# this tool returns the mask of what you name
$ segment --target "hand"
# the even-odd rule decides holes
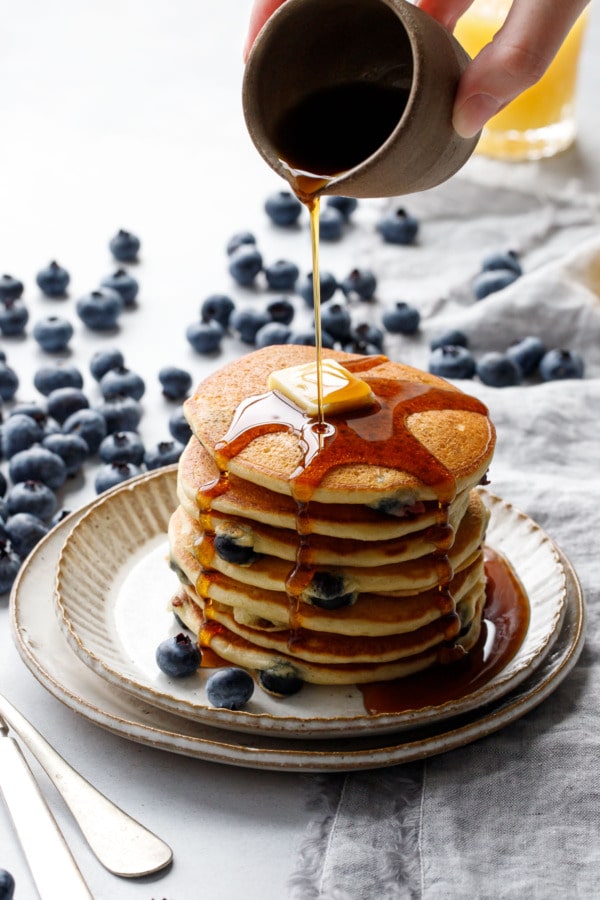
[[[453,123],[456,131],[464,137],[471,137],[479,131],[486,121],[498,112],[523,91],[540,79],[579,15],[587,5],[587,0],[514,0],[505,22],[491,43],[484,47],[463,73],[454,103]],[[472,0],[418,0],[416,4],[443,24],[449,31],[453,31],[457,21],[471,4]],[[249,30],[244,53],[245,60],[262,25],[285,0],[254,0],[250,17]]]

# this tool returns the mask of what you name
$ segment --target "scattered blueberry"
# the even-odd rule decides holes
[[[338,288],[338,283],[336,278],[331,273],[321,270],[319,279],[320,287],[320,299],[322,304],[332,298]],[[312,272],[306,275],[297,288],[298,292],[305,302],[307,306],[314,307],[314,295],[313,276]]]
[[[200,308],[200,317],[202,322],[208,322],[214,319],[224,329],[228,328],[230,317],[236,305],[230,296],[222,294],[214,294],[206,297],[203,301]]]
[[[132,262],[136,260],[140,249],[141,243],[138,237],[129,231],[121,229],[109,242],[109,248],[115,259],[121,262]]]
[[[9,299],[0,303],[0,332],[6,337],[19,336],[23,334],[29,318],[29,312],[24,302],[20,299]]]
[[[546,348],[541,339],[535,336],[527,336],[507,348],[506,355],[518,365],[523,377],[527,377],[533,374],[537,370],[542,358],[546,352]]]
[[[42,446],[50,450],[60,456],[66,466],[67,476],[71,477],[77,474],[90,454],[88,445],[83,437],[75,433],[65,433],[61,432],[47,435],[42,441]]]
[[[0,362],[0,398],[5,401],[12,400],[16,393],[19,386],[19,379],[15,371],[6,362]]]
[[[122,352],[117,348],[109,348],[102,350],[96,351],[93,355],[90,361],[90,371],[95,380],[99,381],[108,370],[114,368],[124,365],[124,357]]]
[[[489,269],[479,273],[475,278],[473,282],[473,291],[476,299],[481,300],[491,294],[499,291],[505,288],[518,279],[519,275],[512,269]]]
[[[104,417],[106,428],[106,433],[113,433],[116,431],[136,431],[141,420],[142,411],[139,402],[132,397],[119,395],[115,395],[97,406],[97,411]]]
[[[555,348],[546,352],[539,363],[539,369],[541,377],[545,381],[549,381],[576,378],[582,378],[584,373],[584,363],[582,357],[574,351]]]
[[[518,275],[522,274],[522,267],[516,252],[512,250],[504,252],[495,252],[485,257],[482,263],[482,270],[504,270],[508,269],[513,271]]]
[[[36,278],[37,285],[45,296],[54,298],[64,296],[70,280],[69,272],[55,261],[51,261],[48,266],[42,269],[37,273]]]
[[[166,639],[160,643],[156,650],[156,662],[159,668],[168,676],[177,678],[189,676],[198,670],[201,662],[201,654],[198,647],[189,636],[182,632],[177,635]]]
[[[113,273],[104,277],[100,283],[101,288],[108,288],[117,292],[121,297],[125,307],[130,307],[134,306],[139,290],[139,283],[131,274],[124,269],[120,268]]]
[[[166,441],[161,441],[145,450],[144,457],[144,461],[148,470],[152,470],[178,462],[178,461],[185,446],[174,440],[168,440]]]
[[[457,346],[468,347],[468,339],[465,333],[458,329],[449,329],[439,333],[430,340],[430,349],[433,350],[443,346]]]
[[[281,697],[290,696],[299,692],[304,683],[302,678],[298,674],[294,666],[283,661],[275,663],[270,669],[264,670],[258,672],[258,680],[261,687],[268,693],[277,697]]]
[[[332,195],[325,198],[326,205],[334,208],[342,214],[345,220],[348,220],[352,214],[358,207],[358,200],[354,198],[342,196]]]
[[[185,416],[182,408],[180,407],[173,412],[169,418],[169,432],[173,438],[181,444],[186,445],[191,437],[192,433],[190,426]]]
[[[286,343],[294,345],[316,346],[316,334],[314,328],[305,330],[291,332]],[[322,346],[330,349],[334,348],[335,344],[334,338],[322,329]]]
[[[122,312],[124,305],[123,299],[118,292],[108,288],[99,288],[77,299],[76,307],[77,313],[84,324],[93,331],[106,331],[115,328],[119,317]]]
[[[500,387],[513,386],[519,384],[522,379],[521,371],[518,365],[511,359],[506,354],[495,351],[486,352],[477,362],[476,367],[476,372],[482,382],[487,385],[493,387]]]
[[[172,366],[165,366],[159,370],[158,377],[164,396],[171,400],[183,400],[187,396],[192,385],[192,377],[189,372],[178,367]]]
[[[63,362],[60,362],[39,367],[34,374],[34,385],[39,392],[45,396],[47,396],[53,391],[59,388],[66,387],[71,387],[81,389],[83,386],[83,378],[81,372],[75,365]]]
[[[62,425],[73,413],[79,410],[89,408],[89,402],[84,392],[80,389],[73,387],[62,387],[54,390],[47,396],[47,409],[49,415]]]
[[[340,283],[340,287],[346,296],[350,298],[358,297],[359,299],[369,301],[374,297],[377,285],[377,280],[373,271],[369,269],[354,268]]]
[[[18,279],[8,274],[3,274],[0,278],[0,300],[4,302],[20,298],[24,289],[23,283]]]
[[[231,318],[230,322],[232,330],[237,333],[241,341],[250,345],[254,345],[256,336],[258,330],[271,321],[269,314],[265,311],[252,308],[235,310]]]
[[[262,271],[263,265],[262,255],[258,249],[253,245],[243,244],[229,256],[229,271],[233,279],[241,286],[249,286],[253,284],[258,274]]]
[[[214,544],[214,549],[218,556],[225,561],[235,565],[248,566],[260,557],[254,550],[252,546],[239,543],[232,535],[225,533],[215,535]]]
[[[361,344],[372,345],[379,351],[383,348],[384,340],[384,333],[381,328],[368,322],[360,322],[352,327],[351,334],[351,340]]]
[[[475,359],[468,348],[457,345],[442,345],[431,352],[428,367],[431,373],[443,378],[458,379],[470,379],[475,375],[476,367]]]
[[[277,322],[284,325],[289,325],[293,320],[295,313],[295,309],[293,303],[286,297],[279,297],[269,302],[266,307],[266,311],[273,322]]]
[[[140,400],[143,396],[145,392],[145,382],[141,376],[123,365],[111,369],[103,375],[99,382],[99,388],[105,400],[116,395],[129,396],[136,400]]]
[[[0,470],[0,498],[4,497],[6,493],[8,484],[4,473]]]
[[[256,333],[254,343],[256,348],[259,349],[269,346],[287,344],[291,331],[289,326],[279,322],[271,321],[260,327]]]
[[[243,669],[235,667],[225,667],[217,669],[206,681],[206,695],[212,706],[230,710],[239,710],[243,709],[252,696],[254,689],[254,681],[249,673]]]
[[[244,244],[255,245],[256,241],[255,235],[249,231],[240,231],[231,236],[226,245],[226,251],[228,256],[232,254],[239,247]]]
[[[130,463],[124,463],[116,462],[102,465],[97,471],[94,482],[96,493],[100,494],[142,473],[141,468]]]
[[[39,444],[36,444],[15,454],[9,461],[9,474],[13,483],[22,482],[30,480],[42,482],[54,491],[60,488],[64,482],[67,476],[66,466],[60,456]]]
[[[376,226],[377,230],[380,234],[386,243],[402,245],[408,245],[414,243],[417,237],[419,230],[419,220],[402,208],[383,214]]]
[[[50,519],[56,510],[57,500],[55,493],[46,485],[38,481],[29,480],[12,485],[5,498],[10,516],[19,513],[28,513],[42,520]]]
[[[43,437],[43,428],[36,419],[22,413],[17,413],[9,417],[1,426],[1,435],[2,453],[6,459],[10,459],[17,453],[28,448],[41,441]]]
[[[286,227],[294,225],[297,221],[302,211],[302,204],[295,195],[288,191],[282,190],[268,196],[265,202],[265,211],[272,222],[276,225]]]
[[[378,356],[381,352],[381,348],[376,344],[351,336],[351,339],[343,344],[342,348],[345,352],[359,354],[367,356]]]
[[[215,318],[208,321],[194,322],[187,326],[185,334],[188,341],[194,350],[200,354],[207,354],[219,351],[224,333],[223,328]]]
[[[73,327],[70,321],[64,318],[56,316],[49,316],[36,322],[33,327],[32,333],[34,338],[42,349],[47,352],[57,352],[66,349],[73,335],[74,331]]]
[[[346,221],[341,212],[334,207],[326,206],[321,209],[319,220],[319,236],[322,241],[337,241],[341,239],[344,227]]]
[[[85,441],[90,455],[95,454],[107,433],[107,425],[105,416],[98,410],[86,408],[82,408],[71,414],[62,424],[62,433],[77,435]]]
[[[70,509],[63,507],[56,512],[52,518],[50,523],[50,527],[53,528],[69,516],[73,512]]]
[[[264,272],[269,289],[279,291],[293,291],[299,276],[299,269],[297,265],[289,260],[280,259],[265,267]]]
[[[0,594],[5,594],[10,590],[18,574],[21,567],[22,560],[14,548],[9,538],[5,537],[0,537]],[[0,899],[5,898],[8,900],[13,897],[13,891],[2,894],[2,890],[8,891],[10,883],[6,876],[10,874],[0,869]]]
[[[49,526],[36,516],[26,512],[18,512],[8,518],[4,525],[13,548],[20,558],[24,559],[49,530]]]
[[[420,323],[420,313],[416,308],[404,301],[397,301],[394,305],[384,310],[382,314],[382,323],[388,332],[395,334],[413,335],[418,331]]]
[[[345,341],[350,338],[351,328],[351,315],[345,303],[333,299],[322,305],[321,312],[321,318],[322,328],[336,340]]]
[[[105,437],[101,443],[98,452],[101,460],[106,463],[118,462],[131,463],[139,467],[143,462],[145,450],[144,445],[140,436],[137,432],[115,432]]]

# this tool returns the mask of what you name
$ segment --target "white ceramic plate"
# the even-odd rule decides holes
[[[56,597],[60,623],[73,650],[96,674],[150,704],[215,727],[283,737],[358,737],[429,724],[462,714],[498,699],[522,682],[543,660],[559,630],[565,610],[566,592],[565,573],[556,550],[548,536],[526,516],[484,490],[482,495],[492,511],[487,541],[510,560],[530,599],[531,622],[523,643],[509,664],[484,686],[460,698],[442,704],[397,714],[367,715],[359,689],[305,685],[300,693],[284,700],[276,699],[257,689],[244,711],[215,710],[205,697],[206,669],[188,679],[170,679],[157,668],[154,654],[159,642],[179,628],[165,608],[178,582],[166,563],[167,545],[165,536],[169,517],[177,504],[175,467],[140,477],[95,502],[74,526],[66,540],[58,563]]]
[[[396,738],[383,735],[364,738],[328,740],[285,739],[226,731],[180,717],[148,704],[97,675],[71,651],[55,614],[52,600],[58,555],[69,530],[84,512],[84,508],[63,521],[37,545],[15,583],[11,598],[11,614],[13,633],[21,658],[40,683],[56,698],[87,720],[125,739],[194,758],[257,769],[308,772],[331,772],[377,768],[413,761],[455,749],[493,733],[524,715],[546,699],[565,679],[576,663],[583,646],[585,625],[583,599],[577,579],[568,561],[560,557],[567,580],[567,600],[564,620],[554,645],[543,661],[520,686],[483,710],[476,710],[453,721],[451,727],[442,723],[404,731]]]

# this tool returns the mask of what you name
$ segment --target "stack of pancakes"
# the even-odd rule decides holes
[[[478,640],[486,594],[483,549],[488,513],[475,487],[484,479],[493,454],[495,433],[484,406],[442,379],[386,359],[323,350],[372,388],[373,402],[367,407],[327,417],[325,427],[268,386],[270,373],[314,360],[314,347],[268,347],[235,361],[204,380],[184,406],[193,435],[178,464],[178,506],[169,526],[170,560],[181,584],[171,603],[175,612],[198,636],[199,644],[227,662],[254,670],[320,684],[358,684],[401,677],[465,654]]]

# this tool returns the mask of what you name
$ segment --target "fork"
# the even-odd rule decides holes
[[[104,867],[113,873],[122,877],[135,877],[150,874],[167,866],[172,860],[172,851],[166,843],[126,813],[93,786],[62,757],[31,724],[4,696],[0,694],[0,716],[23,742],[45,771],[67,805],[90,847]]]

